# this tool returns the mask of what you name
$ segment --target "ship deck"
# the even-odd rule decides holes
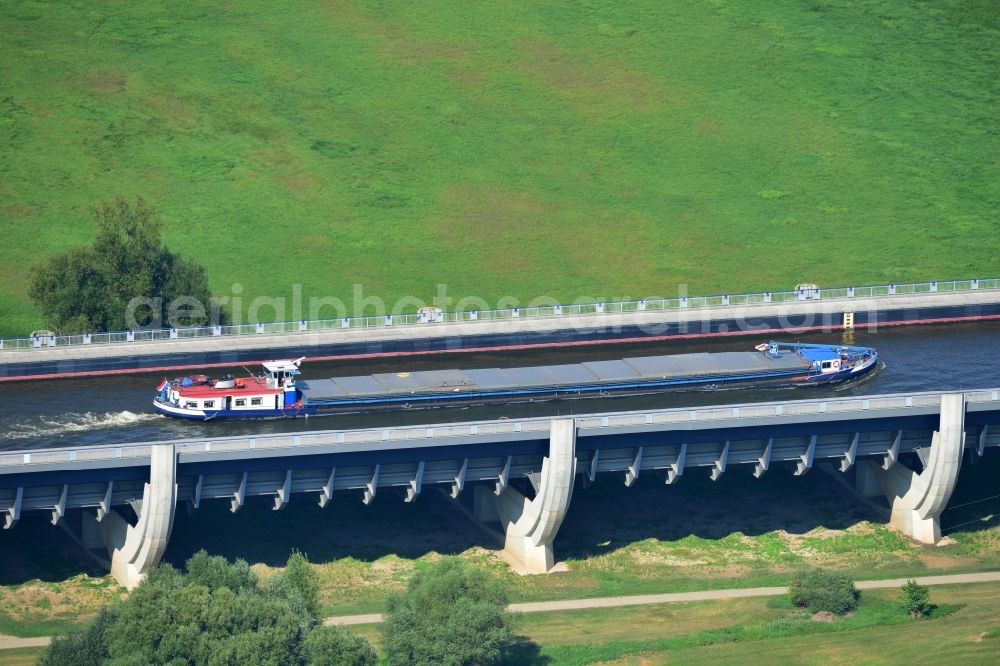
[[[625,359],[530,367],[438,370],[379,374],[298,381],[297,386],[309,402],[417,395],[516,391],[549,388],[557,389],[595,387],[661,381],[674,379],[692,381],[745,376],[785,376],[798,371],[807,372],[811,365],[794,353],[784,353],[779,357],[772,357],[759,352],[722,352],[638,357]]]
[[[229,395],[249,394],[258,395],[272,395],[281,393],[283,389],[273,389],[268,387],[266,379],[259,377],[242,377],[237,379],[236,387],[224,388],[219,388],[214,385],[199,384],[187,387],[181,386],[172,386],[182,398],[197,399],[212,398]]]

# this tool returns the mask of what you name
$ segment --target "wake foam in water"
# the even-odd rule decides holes
[[[114,413],[68,413],[55,417],[39,417],[29,422],[16,423],[9,426],[0,435],[0,439],[15,440],[57,436],[61,434],[127,426],[160,418],[155,414],[134,413],[126,410]]]

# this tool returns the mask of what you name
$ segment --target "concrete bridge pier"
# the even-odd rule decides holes
[[[151,446],[150,482],[145,484],[142,499],[132,503],[139,520],[132,526],[115,510],[109,508],[99,513],[99,518],[85,512],[83,527],[83,543],[89,547],[105,547],[110,559],[110,573],[121,585],[130,590],[137,586],[145,574],[159,563],[167,547],[175,513],[177,493],[176,460],[174,444],[157,444]]]
[[[530,500],[509,485],[498,488],[502,491],[497,495],[488,486],[476,486],[474,493],[474,513],[477,519],[484,522],[499,520],[504,532],[504,550],[527,573],[546,573],[554,567],[553,541],[569,508],[576,474],[576,427],[574,419],[559,419],[551,421],[549,455],[543,459],[542,470],[535,483],[536,495]]]
[[[880,478],[880,465],[875,461],[860,461],[855,470],[855,490],[862,498],[880,498],[885,497]]]
[[[865,461],[866,470],[862,474],[876,476],[891,507],[890,524],[920,542],[933,545],[941,539],[940,518],[957,483],[965,445],[965,396],[961,393],[941,395],[940,428],[933,433],[932,442],[923,471],[918,474],[892,459],[881,465],[876,461]]]

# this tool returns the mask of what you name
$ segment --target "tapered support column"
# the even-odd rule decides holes
[[[934,544],[941,539],[940,517],[957,483],[964,449],[964,420],[965,410],[964,395],[959,393],[942,395],[939,430],[934,433],[930,450],[924,470],[919,475],[898,462],[886,470],[876,462],[866,461],[867,468],[876,472],[883,490],[891,505],[890,524],[921,543]]]
[[[166,549],[171,531],[175,512],[177,490],[176,475],[176,456],[173,444],[158,444],[151,447],[150,481],[145,485],[136,525],[130,525],[115,511],[109,511],[105,519],[99,523],[103,526],[104,538],[111,560],[111,574],[122,585],[131,591],[140,582],[145,573],[157,565]]]
[[[572,495],[576,469],[576,428],[574,419],[552,420],[549,455],[544,459],[535,498],[530,500],[508,485],[498,497],[491,492],[477,492],[477,516],[483,518],[493,517],[486,504],[491,502],[505,534],[504,551],[529,573],[544,573],[552,569],[555,563],[552,545],[557,532],[568,510]]]
[[[879,497],[883,497],[884,493],[880,479],[878,461],[871,460],[858,465],[855,469],[855,490],[861,496],[866,498]]]

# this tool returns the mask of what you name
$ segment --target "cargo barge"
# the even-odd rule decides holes
[[[879,364],[877,350],[868,347],[770,342],[755,346],[756,351],[667,355],[531,367],[434,370],[319,379],[299,380],[301,359],[264,362],[262,375],[243,378],[194,376],[162,381],[153,400],[154,410],[166,416],[198,420],[284,418],[330,413],[363,412],[542,401],[647,394],[681,390],[712,391],[733,388],[816,386],[851,381],[875,369]]]

